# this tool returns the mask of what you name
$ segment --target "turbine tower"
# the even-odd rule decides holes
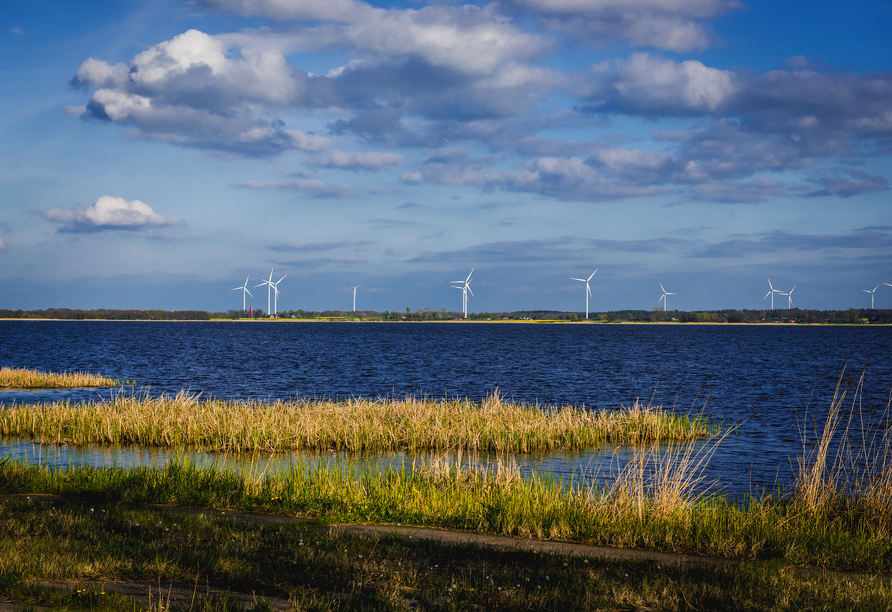
[[[868,293],[871,295],[871,309],[874,309],[874,294],[878,287],[879,287],[879,283],[875,288],[875,289],[871,291],[867,290],[861,290]],[[882,283],[885,284],[887,283]]]
[[[457,289],[461,289],[463,292],[463,318],[467,319],[467,307],[468,299],[467,295],[469,291],[473,297],[474,295],[469,285],[474,269],[473,267],[466,280],[450,281],[450,283],[461,283],[461,285],[457,285],[453,284],[452,286]]]
[[[667,310],[668,299],[667,298],[668,295],[675,295],[678,293],[666,292],[661,283],[660,284],[661,290],[663,291],[663,295],[661,297],[658,301],[658,305],[662,300],[664,308],[664,312],[668,311]]]
[[[788,309],[792,309],[792,300],[791,296],[796,287],[794,286],[795,287],[788,292],[784,293],[783,292],[779,292],[780,295],[783,295],[788,297]]]
[[[243,306],[242,311],[245,311],[246,303],[245,292],[249,295],[253,296],[247,288],[247,284],[249,277],[249,275],[246,279],[244,286],[240,287],[233,288],[232,290],[243,290]]]
[[[351,286],[353,289],[353,311],[355,314],[356,308],[356,291],[359,286],[361,286],[361,283],[354,287],[351,283],[347,282],[347,284]]]
[[[274,283],[272,282],[273,272],[273,268],[271,268],[270,278],[255,286],[256,288],[264,285],[268,285],[268,316],[270,313],[270,309],[271,293],[273,289],[275,292],[275,296],[272,303],[272,316],[275,316],[277,308],[277,298],[280,293],[276,286],[288,275],[285,275]]]
[[[575,278],[571,277],[571,280],[576,280],[585,283],[586,291],[586,319],[590,318],[589,317],[589,298],[592,294],[590,289],[589,282],[598,270],[597,268],[587,279],[583,279]]]
[[[771,296],[771,309],[774,310],[773,301],[774,292],[775,293],[783,293],[779,290],[775,290],[771,284],[770,279],[769,277],[768,280],[770,289],[769,291],[763,299],[763,300],[766,299],[770,294]]]

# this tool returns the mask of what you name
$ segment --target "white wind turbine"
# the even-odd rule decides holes
[[[874,294],[875,292],[879,286],[879,283],[875,288],[875,289],[871,291],[865,290],[861,290],[868,293],[871,295],[871,309],[874,309]],[[887,283],[882,283],[885,284]]]
[[[788,309],[792,309],[792,300],[791,296],[793,291],[795,290],[796,286],[794,286],[794,288],[790,290],[791,291],[785,293],[781,292],[778,294],[783,295],[788,297]]]
[[[347,282],[348,286],[349,284],[353,289],[353,312],[357,311],[356,310],[356,291],[359,286],[361,286],[361,283],[354,287],[351,283]]]
[[[658,305],[662,300],[664,307],[664,312],[668,311],[667,310],[668,299],[667,298],[668,295],[676,295],[677,293],[670,292],[666,292],[661,283],[660,284],[661,290],[663,291],[663,295],[661,297],[658,301]]]
[[[589,317],[589,296],[592,296],[592,293],[590,289],[589,282],[598,270],[597,268],[587,279],[582,279],[571,277],[571,280],[576,280],[585,283],[586,289],[586,319],[590,318]]]
[[[272,316],[275,316],[277,308],[277,298],[280,293],[276,286],[288,275],[285,275],[274,283],[272,282],[273,268],[271,268],[270,278],[255,286],[256,288],[264,285],[268,285],[268,315],[270,312],[271,290],[275,290],[275,296],[273,300]]]
[[[240,287],[233,288],[232,290],[243,290],[243,312],[245,309],[246,302],[245,293],[254,297],[247,288],[247,284],[249,277],[249,275],[246,279],[244,286]]]
[[[461,283],[461,286],[453,284],[452,287],[463,290],[463,315],[466,320],[467,316],[467,305],[468,299],[467,295],[469,291],[473,297],[474,295],[469,285],[474,269],[473,267],[468,276],[464,281],[460,280],[456,281],[450,281],[450,283]]]
[[[774,310],[773,303],[773,299],[774,293],[783,293],[779,290],[775,290],[771,284],[770,279],[769,277],[768,280],[770,289],[769,291],[763,299],[763,300],[766,299],[770,294],[771,296],[771,309]]]

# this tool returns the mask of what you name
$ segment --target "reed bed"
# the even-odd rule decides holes
[[[468,468],[458,453],[443,453],[453,458],[404,469],[363,467],[349,463],[295,464],[289,468],[269,469],[259,458],[253,469],[239,472],[223,466],[197,466],[184,458],[165,466],[119,469],[73,468],[58,470],[0,461],[0,491],[72,494],[88,497],[220,508],[237,508],[311,517],[326,521],[361,521],[424,525],[542,539],[566,540],[745,559],[776,559],[781,563],[892,574],[892,504],[889,465],[892,443],[888,404],[870,417],[858,401],[861,379],[841,377],[824,428],[802,439],[805,445],[799,461],[799,477],[791,491],[736,501],[709,492],[702,473],[721,436],[705,442],[681,442],[660,450],[639,444],[637,456],[620,470],[610,485],[586,488],[536,475],[524,479],[510,462],[487,469]]]
[[[42,389],[65,388],[94,387],[108,387],[120,384],[118,380],[94,374],[83,372],[51,373],[30,370],[23,368],[16,368],[2,367],[0,371],[0,389]]]
[[[58,403],[12,406],[0,412],[0,435],[28,437],[42,443],[84,445],[130,445],[195,448],[238,453],[256,451],[329,450],[361,452],[456,450],[475,452],[526,453],[593,448],[606,443],[635,443],[688,440],[715,435],[718,429],[701,418],[678,415],[637,402],[629,408],[608,412],[572,407],[547,408],[509,403],[494,393],[479,404],[468,400],[394,399],[305,400],[282,402],[203,400],[183,392],[175,396],[137,397],[120,394],[110,400],[84,404]]]

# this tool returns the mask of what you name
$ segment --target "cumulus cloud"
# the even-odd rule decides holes
[[[235,184],[236,187],[254,190],[268,190],[301,191],[307,193],[310,197],[322,199],[335,198],[346,198],[354,195],[354,190],[351,185],[326,183],[317,179],[295,179],[290,181],[274,181],[264,182],[252,181]]]
[[[716,111],[730,97],[736,93],[740,86],[736,75],[732,72],[708,67],[696,60],[688,60],[679,63],[645,53],[636,53],[625,59],[604,62],[591,67],[591,83],[583,89],[583,95],[591,101],[585,109],[594,112],[617,112],[648,115],[696,115]]]
[[[40,213],[46,220],[63,225],[59,232],[86,233],[110,230],[120,230],[135,231],[153,228],[176,225],[177,221],[174,217],[160,216],[149,206],[138,200],[129,201],[120,197],[100,196],[92,206],[85,208],[77,206],[71,209],[63,209],[57,206]]]
[[[401,165],[404,161],[403,157],[399,154],[375,152],[350,152],[332,151],[326,155],[313,161],[312,164],[321,167],[328,167],[352,170],[385,170],[397,165]]]
[[[317,151],[331,146],[329,139],[297,130],[288,130],[282,121],[263,117],[263,113],[294,105],[313,106],[326,103],[317,98],[319,92],[310,93],[312,82],[319,78],[289,66],[282,55],[269,52],[244,52],[233,58],[221,39],[194,29],[152,47],[136,56],[128,67],[123,64],[110,65],[105,62],[91,58],[82,64],[72,82],[73,87],[97,89],[84,107],[69,107],[65,110],[72,115],[112,122],[135,129],[137,136],[187,146],[215,149],[255,156],[275,155],[291,149]]]
[[[244,156],[269,157],[292,151],[311,152],[306,164],[336,170],[387,171],[406,163],[398,148],[436,149],[425,162],[400,170],[405,185],[436,184],[530,193],[561,200],[597,202],[668,193],[695,200],[725,203],[762,203],[773,197],[794,196],[794,189],[764,176],[765,172],[808,171],[817,176],[797,195],[849,197],[889,188],[886,179],[822,169],[827,159],[889,154],[892,137],[892,73],[817,72],[815,61],[791,57],[785,69],[763,73],[713,68],[696,59],[673,61],[650,51],[601,62],[576,74],[562,73],[555,62],[540,60],[570,34],[586,39],[622,39],[638,45],[681,51],[710,46],[709,22],[742,5],[735,0],[503,0],[481,6],[441,3],[413,8],[379,8],[359,0],[195,0],[199,7],[280,21],[274,26],[216,35],[191,30],[147,48],[125,64],[87,58],[70,83],[92,93],[84,105],[65,107],[70,116],[120,125],[131,136]],[[647,145],[616,146],[616,142],[563,141],[538,136],[607,124],[615,114],[651,119],[678,118],[691,120],[690,125],[656,133]],[[298,180],[243,183],[244,188],[298,190],[315,197],[349,197],[352,187],[304,178]],[[294,64],[313,52],[341,58],[315,75]],[[284,124],[312,117],[313,126],[325,125],[326,137]],[[373,152],[344,152],[348,139]],[[478,144],[477,158],[464,153]]]

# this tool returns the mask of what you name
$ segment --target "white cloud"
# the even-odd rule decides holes
[[[593,100],[592,109],[614,110],[633,109],[641,113],[678,114],[708,113],[715,111],[737,92],[740,86],[734,72],[707,67],[697,60],[689,60],[678,63],[644,53],[636,53],[624,60],[613,60],[592,66],[592,82],[586,96]]]
[[[93,232],[107,230],[140,230],[149,228],[175,225],[178,221],[173,217],[160,216],[149,206],[138,200],[129,201],[119,197],[100,196],[92,206],[86,208],[78,207],[67,210],[57,206],[40,213],[45,219],[65,226],[61,231],[72,232]]]
[[[7,245],[6,244],[3,240],[4,239],[0,238],[0,252],[1,252],[7,249]]]

